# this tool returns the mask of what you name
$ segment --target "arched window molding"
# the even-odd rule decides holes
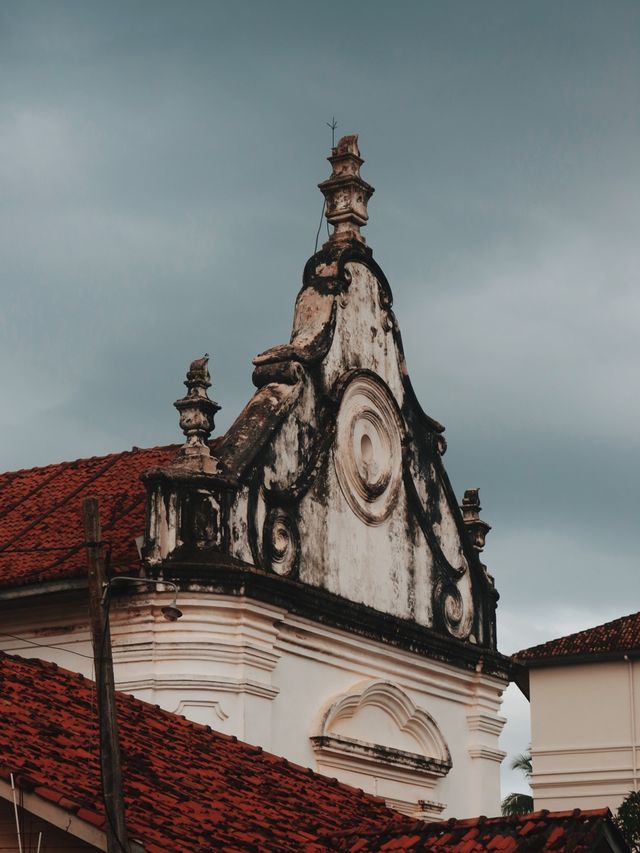
[[[386,779],[402,784],[406,791],[406,800],[394,799],[395,807],[407,813],[427,817],[437,817],[444,805],[424,800],[424,791],[433,789],[452,767],[450,751],[437,723],[427,711],[417,706],[401,688],[389,681],[374,681],[359,684],[335,699],[324,712],[315,733],[311,738],[320,772],[342,775],[344,779],[378,794]],[[361,736],[358,727],[358,716],[368,708],[375,708],[382,711],[399,732],[410,736],[403,741],[415,744],[415,749],[401,749],[392,743],[393,737],[373,737],[363,722]],[[341,723],[352,720],[354,725],[349,726],[349,737],[340,731]]]

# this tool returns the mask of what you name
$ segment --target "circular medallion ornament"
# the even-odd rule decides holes
[[[272,571],[280,575],[290,575],[297,567],[299,555],[299,536],[296,524],[292,517],[284,509],[276,508],[269,511],[264,525],[264,549],[268,564]]]
[[[401,419],[396,405],[388,389],[374,375],[360,374],[350,382],[343,395],[338,414],[334,462],[340,487],[351,509],[368,524],[379,524],[387,518],[394,506],[402,474]]]

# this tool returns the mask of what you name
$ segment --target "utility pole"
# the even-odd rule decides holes
[[[109,597],[104,595],[106,581],[98,502],[96,498],[91,497],[84,500],[83,511],[88,570],[89,607],[95,667],[100,746],[100,758],[103,798],[106,816],[107,853],[130,853],[125,818],[115,693],[112,652],[109,624]]]

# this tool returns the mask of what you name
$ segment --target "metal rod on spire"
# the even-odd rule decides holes
[[[326,124],[332,131],[332,150],[335,146],[335,130],[337,127],[337,123],[334,116],[332,116],[332,122],[326,122]]]

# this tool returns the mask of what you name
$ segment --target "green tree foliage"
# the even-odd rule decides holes
[[[518,755],[511,761],[511,769],[522,771],[528,782],[532,775],[532,759],[530,750],[525,751],[527,752]]]
[[[533,811],[534,805],[532,795],[515,792],[507,795],[502,801],[501,806],[501,811],[503,816],[509,816],[522,814],[526,814]],[[511,769],[522,771],[527,781],[531,778],[532,772],[532,758],[530,750],[517,756],[511,762]]]
[[[640,792],[631,790],[628,794],[619,807],[616,814],[615,820],[632,851],[640,851]]]
[[[501,803],[501,811],[503,816],[508,816],[526,814],[530,813],[533,809],[533,798],[528,794],[513,792],[505,797]]]

